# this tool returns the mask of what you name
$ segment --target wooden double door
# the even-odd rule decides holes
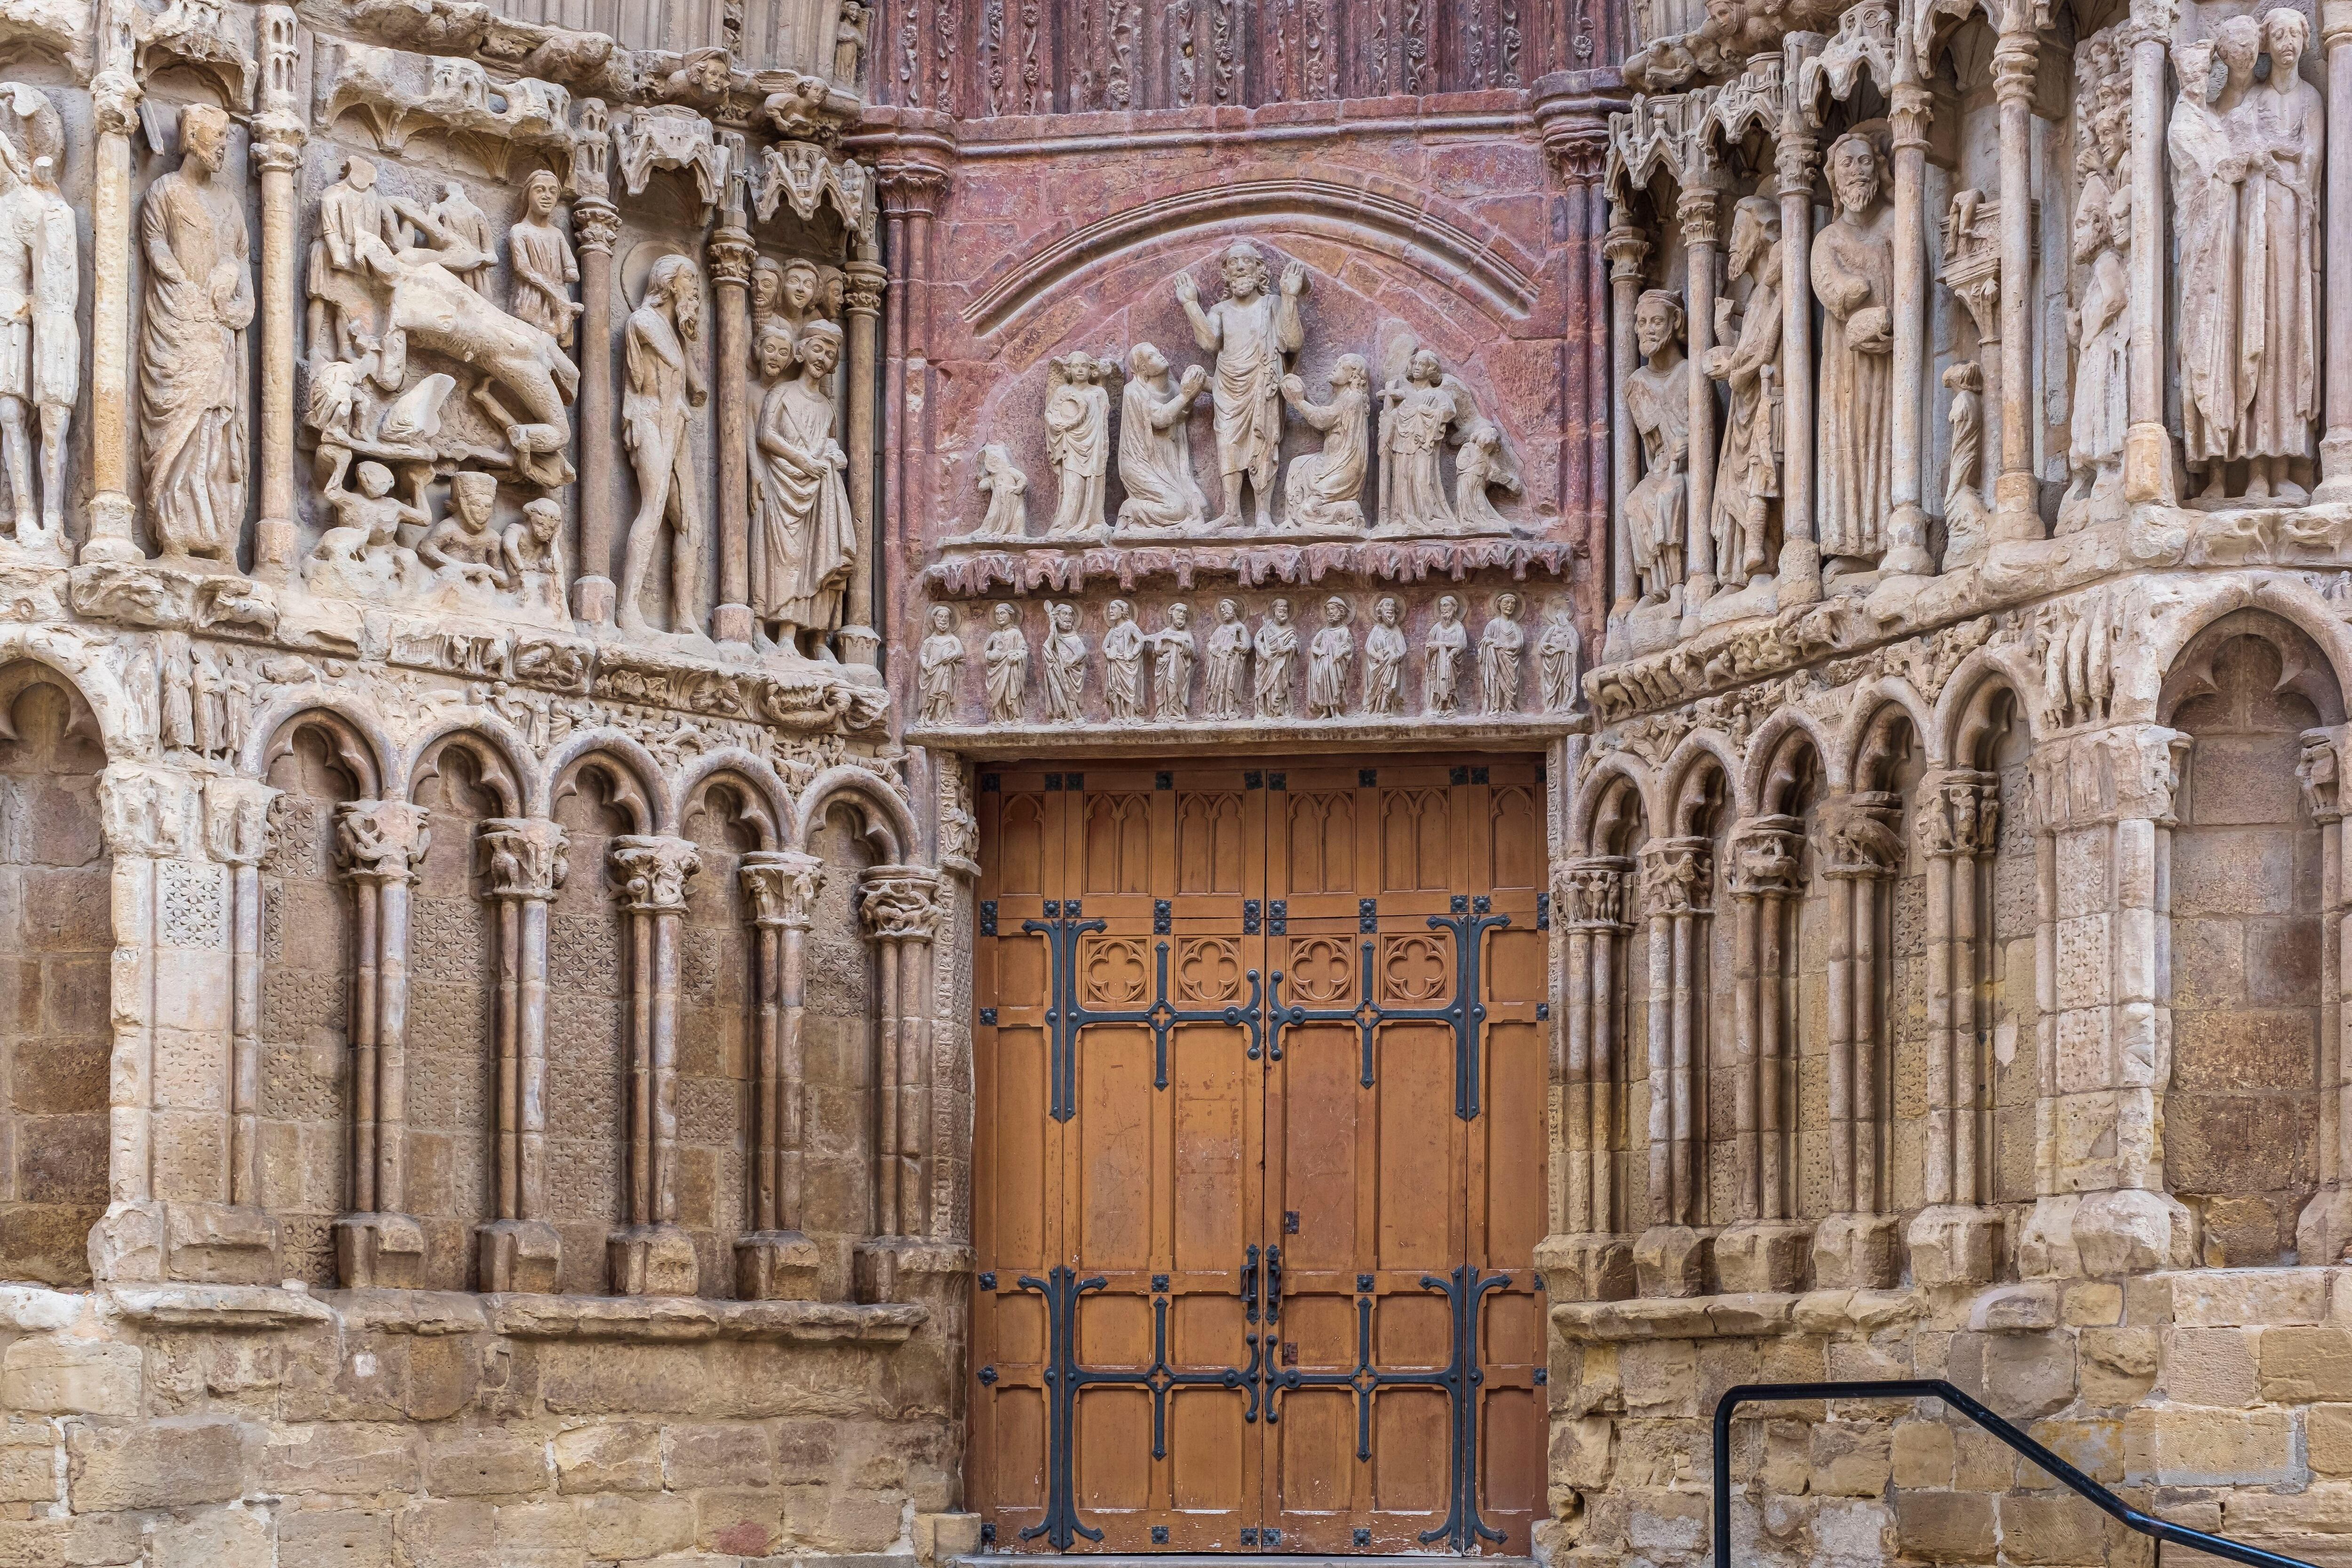
[[[1544,1489],[1543,1302],[1529,1261],[1544,1224],[1547,948],[1542,777],[1533,759],[1012,766],[983,769],[979,790],[982,872],[976,954],[976,1275],[968,1489],[998,1551],[1524,1553]]]

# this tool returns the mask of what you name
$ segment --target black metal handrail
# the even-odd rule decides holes
[[[1746,1403],[1876,1398],[1938,1398],[2043,1469],[2061,1484],[2136,1532],[2256,1568],[2314,1568],[2301,1560],[2267,1552],[2141,1513],[1994,1412],[1940,1378],[1743,1384],[1723,1394],[1713,1415],[1714,1557],[1715,1568],[1731,1568],[1731,1503],[1729,1437],[1734,1407]]]

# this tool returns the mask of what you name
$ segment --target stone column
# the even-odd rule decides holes
[[[269,5],[260,13],[263,108],[253,124],[252,156],[260,172],[261,214],[259,505],[252,574],[265,583],[286,584],[291,574],[297,541],[294,483],[296,324],[301,313],[296,293],[297,222],[294,181],[306,135],[296,75],[296,19],[291,7]]]
[[[803,1019],[806,938],[823,879],[823,861],[795,851],[759,851],[744,856],[739,871],[756,937],[756,1028],[752,1117],[753,1231],[736,1242],[737,1296],[746,1300],[813,1300],[816,1296],[820,1261],[816,1247],[803,1232],[804,1121]]]
[[[942,884],[939,872],[914,865],[885,865],[869,868],[861,880],[860,915],[878,956],[880,1017],[877,1031],[874,1209],[877,1237],[859,1247],[856,1261],[860,1297],[872,1301],[903,1299],[898,1277],[904,1270],[932,1271],[936,1246],[929,1196],[930,1059],[933,987],[931,947]]]
[[[749,595],[749,394],[748,289],[757,252],[738,207],[730,205],[708,245],[709,267],[716,289],[715,383],[718,434],[717,479],[719,602],[714,612],[713,635],[719,642],[751,643],[754,630]],[[740,181],[730,179],[730,190],[740,190]]]
[[[489,818],[480,827],[488,893],[497,905],[499,962],[497,1015],[498,1082],[496,1135],[498,1181],[496,1217],[477,1227],[478,1275],[484,1290],[544,1292],[555,1289],[561,1272],[561,1235],[548,1218],[546,1135],[549,906],[568,878],[567,834],[560,825],[543,818]]]
[[[580,126],[574,136],[572,234],[581,268],[583,311],[576,334],[581,369],[580,388],[573,413],[579,433],[579,546],[572,603],[574,617],[597,626],[613,624],[617,592],[611,576],[614,542],[614,456],[618,444],[614,397],[613,256],[619,230],[618,212],[608,197],[609,142],[604,104],[594,99],[583,101]]]
[[[344,804],[339,814],[340,852],[355,888],[355,963],[352,993],[353,1130],[350,1212],[337,1220],[335,1229],[340,1275],[347,1288],[415,1288],[420,1281],[425,1247],[422,1227],[405,1210],[405,1034],[410,890],[430,844],[429,813],[407,802],[367,800]]]
[[[1718,177],[1710,170],[1689,174],[1676,207],[1685,250],[1687,335],[1690,373],[1688,514],[1686,552],[1688,585],[1685,600],[1685,630],[1695,628],[1697,607],[1713,594],[1717,579],[1709,522],[1716,444],[1716,411],[1714,381],[1699,370],[1713,342],[1718,240]]]
[[[1784,117],[1775,163],[1781,212],[1783,258],[1781,364],[1791,369],[1782,382],[1785,438],[1782,478],[1783,542],[1778,563],[1776,601],[1782,607],[1814,602],[1821,598],[1821,559],[1814,516],[1815,429],[1812,314],[1813,298],[1810,269],[1818,144],[1798,110]]]
[[[1609,147],[1609,117],[1627,103],[1619,72],[1604,69],[1549,72],[1532,84],[1529,107],[1564,186],[1561,239],[1556,253],[1559,294],[1570,321],[1563,345],[1561,446],[1558,468],[1560,511],[1595,530],[1606,526],[1610,495],[1607,407],[1609,363],[1607,275],[1602,241],[1610,223],[1602,184]]]
[[[1997,849],[2000,805],[1997,778],[1989,773],[1963,769],[1921,785],[1919,816],[1922,844],[1928,858],[1926,889],[1927,1042],[1922,1210],[1911,1221],[1907,1239],[1914,1279],[1927,1286],[1990,1280],[2000,1262],[2000,1212],[1983,1205],[1990,1192],[1983,1127],[1979,980],[1990,956],[1990,908],[1979,894],[1982,868]]]
[[[2352,1191],[2345,1178],[2352,1169],[2352,1052],[2347,1051],[2345,984],[2352,965],[2347,966],[2341,731],[2317,730],[2305,732],[2296,771],[2308,810],[2323,835],[2320,1066],[2319,1188],[2304,1208],[2297,1223],[2297,1255],[2316,1267],[2340,1262],[2352,1238]]]
[[[271,837],[270,808],[280,792],[258,781],[214,776],[204,786],[207,846],[213,859],[227,867],[231,970],[231,1065],[229,1089],[229,1204],[258,1215],[261,1203],[259,1132],[261,934],[263,908],[257,863],[269,852]]]
[[[99,39],[103,66],[91,83],[94,141],[91,195],[91,368],[89,417],[91,488],[89,531],[79,553],[84,562],[141,560],[143,553],[135,539],[135,506],[129,492],[130,302],[131,289],[131,136],[138,128],[141,89],[133,73],[128,28],[110,30]]]
[[[698,847],[677,837],[615,836],[610,847],[614,883],[629,921],[630,1047],[627,1222],[608,1243],[612,1289],[615,1294],[691,1296],[698,1291],[698,1262],[690,1238],[677,1222],[677,1017],[680,935],[687,882],[700,868]]]
[[[872,628],[875,616],[874,567],[885,546],[875,505],[876,416],[879,320],[884,300],[887,269],[877,261],[863,257],[846,263],[844,312],[847,319],[847,485],[852,513],[856,521],[857,544],[843,613],[846,626]],[[860,640],[845,635],[845,648]]]
[[[1926,401],[1929,289],[1923,195],[1932,100],[1929,90],[1914,79],[1897,79],[1892,96],[1895,276],[1895,317],[1893,334],[1892,443],[1892,512],[1881,576],[1930,574],[1935,565],[1926,547],[1928,517],[1924,506],[1923,422]],[[1900,46],[1895,51],[1900,77],[1916,68],[1916,51]]]
[[[1899,1277],[1898,1229],[1880,1178],[1885,1130],[1880,1109],[1884,1092],[1879,1069],[1892,1056],[1877,998],[1886,987],[1886,957],[1879,938],[1885,886],[1902,868],[1901,798],[1884,792],[1855,792],[1831,804],[1824,868],[1835,890],[1830,982],[1829,1132],[1833,1211],[1815,1226],[1811,1256],[1815,1284],[1827,1288],[1875,1288],[1894,1285]]]
[[[1631,928],[1623,921],[1631,860],[1602,857],[1570,863],[1554,877],[1554,908],[1564,920],[1568,989],[1565,1056],[1558,1089],[1565,1175],[1563,1202],[1538,1260],[1553,1300],[1616,1300],[1632,1296],[1635,1288],[1631,1238],[1622,1233],[1614,1171],[1616,1091],[1622,1070],[1616,978],[1622,940]]]
[[[2321,481],[2313,499],[2330,501],[2352,499],[2352,0],[2322,0],[2320,30],[2327,77],[2325,184],[2327,217],[2325,247],[2324,432],[2320,446]],[[2162,35],[2158,34],[2154,52],[2158,103],[2162,103],[2163,70]],[[2135,131],[2138,123],[2138,77],[2135,74]]]
[[[2134,18],[2128,32],[2132,76],[2130,170],[2131,221],[2129,268],[2128,424],[2123,455],[2126,500],[2174,503],[2172,446],[2165,411],[2165,270],[2171,240],[2166,212],[2165,144],[2169,36],[2178,6],[2162,0]],[[2330,298],[2352,299],[2352,184],[2340,184],[2332,162],[2328,173]],[[2330,141],[2352,140],[2352,53],[2329,45]],[[2352,330],[2339,333],[2330,325],[2326,402],[2330,419],[2352,425],[2352,382],[2340,360],[2352,354]],[[2347,429],[2343,456],[2352,459],[2352,429]],[[2326,442],[2322,443],[2323,479],[2329,466]],[[2336,0],[2328,16],[2343,10],[2343,0]]]
[[[1611,516],[1616,520],[1612,547],[1612,599],[1610,616],[1612,628],[1632,613],[1638,593],[1633,550],[1623,521],[1625,500],[1638,480],[1638,438],[1633,427],[1625,393],[1639,361],[1633,322],[1650,245],[1622,203],[1612,202],[1610,226],[1602,245],[1609,262],[1612,294],[1611,324],[1610,430],[1612,460]]]
[[[884,260],[887,267],[887,308],[884,406],[884,516],[878,531],[887,550],[919,553],[926,531],[927,499],[922,489],[929,470],[926,459],[930,450],[928,389],[930,381],[928,272],[932,220],[946,186],[946,171],[927,163],[892,163],[881,168],[878,186],[885,226]],[[840,643],[844,663],[871,667],[878,660],[878,635],[869,626],[845,626]],[[901,588],[896,576],[884,578],[883,595],[893,600]],[[874,611],[884,626],[896,622],[892,604]]]
[[[1738,828],[1732,840],[1730,892],[1735,901],[1734,1034],[1729,1052],[1716,1052],[1715,1062],[1730,1075],[1737,1218],[1714,1241],[1719,1288],[1726,1291],[1785,1291],[1802,1288],[1811,1227],[1789,1222],[1782,1210],[1782,1131],[1781,941],[1784,900],[1795,890],[1803,826],[1798,818],[1775,814]]]
[[[2036,338],[2032,321],[2034,265],[2031,174],[2032,101],[2040,47],[2032,26],[2032,6],[2020,5],[2010,7],[2014,24],[1999,34],[1993,57],[1993,79],[1998,106],[2000,193],[2000,446],[1992,535],[1997,540],[2035,540],[2043,537],[2033,468],[2032,348]]]
[[[1709,1238],[1696,1227],[1703,1212],[1699,1152],[1694,1141],[1696,1096],[1699,1086],[1695,1054],[1705,997],[1696,994],[1695,957],[1705,946],[1712,910],[1705,906],[1710,885],[1709,844],[1702,837],[1653,839],[1643,850],[1643,872],[1650,924],[1650,1191],[1652,1223],[1635,1242],[1634,1261],[1639,1295],[1688,1297],[1703,1292],[1709,1264]]]

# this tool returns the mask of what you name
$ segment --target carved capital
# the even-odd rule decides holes
[[[307,130],[299,115],[271,111],[257,116],[253,124],[252,158],[262,173],[292,173],[299,164],[302,148],[307,137]]]
[[[2331,823],[2341,820],[2345,813],[2341,798],[2336,739],[2333,731],[2315,730],[2304,732],[2295,773],[2310,813],[2315,822]]]
[[[687,882],[700,870],[699,847],[691,840],[666,837],[628,835],[614,837],[609,851],[616,893],[625,909],[637,913],[682,913],[686,907]]]
[[[933,216],[949,183],[946,171],[929,164],[905,163],[881,164],[877,172],[877,185],[882,211],[888,216]]]
[[[615,247],[619,231],[619,214],[612,203],[598,197],[583,196],[572,204],[572,226],[574,241],[580,249],[611,254]]]
[[[2000,818],[2000,797],[1997,781],[1990,774],[1971,771],[1948,773],[1921,792],[1918,816],[1922,847],[1932,858],[1975,858],[1991,854],[1997,847]]]
[[[1802,861],[1803,828],[1801,818],[1775,815],[1759,818],[1737,829],[1730,843],[1730,889],[1735,897],[1746,899],[1790,895],[1798,889]]]
[[[1697,837],[1652,840],[1642,851],[1642,873],[1646,909],[1653,917],[1706,914],[1710,871],[1708,840]]]
[[[392,801],[359,801],[343,804],[338,815],[340,857],[352,877],[385,882],[412,882],[430,846],[430,817],[426,809],[410,803]]]
[[[1892,89],[1890,116],[1893,132],[1892,142],[1895,151],[1923,150],[1927,146],[1933,114],[1933,93],[1916,81],[1899,81]]]
[[[1825,814],[1826,875],[1833,879],[1884,879],[1898,873],[1904,861],[1904,846],[1895,824],[1900,821],[1900,797],[1875,792],[1860,792],[1831,802]]]
[[[1783,196],[1801,195],[1808,196],[1812,193],[1820,154],[1818,140],[1810,134],[1784,130],[1775,152],[1775,170],[1778,181],[1778,194]]]
[[[101,826],[110,854],[117,858],[176,858],[194,843],[199,805],[197,784],[189,776],[119,762],[108,766],[98,780]]]
[[[741,288],[749,285],[756,258],[756,249],[749,233],[741,228],[721,226],[713,232],[708,246],[708,258],[710,274],[715,285]]]
[[[1685,242],[1689,245],[1715,245],[1719,235],[1719,205],[1717,190],[1708,185],[1686,185],[1680,194],[1676,206],[1676,215]]]
[[[1992,80],[1998,102],[2030,101],[2033,94],[2040,51],[2037,35],[2030,28],[2005,29],[1997,37],[1992,61]]]
[[[2352,0],[2321,0],[2319,34],[2324,49],[2332,50],[2336,43],[2352,39]],[[2167,15],[2177,18],[2178,8],[2177,0],[2154,0],[2149,8],[2160,16]],[[2158,41],[2168,43],[2172,31],[2172,22],[2167,21],[2158,36]]]
[[[1612,279],[1638,282],[1642,279],[1650,244],[1643,233],[1630,223],[1613,224],[1603,237],[1602,249],[1612,266]]]
[[[2034,825],[2040,833],[2055,833],[2123,820],[2147,820],[2170,826],[2190,743],[2185,733],[2155,724],[2137,724],[2043,739],[2038,742],[2027,767]]]
[[[1598,184],[1604,173],[1609,144],[1609,133],[1605,123],[1585,122],[1563,128],[1546,136],[1544,143],[1564,182],[1571,185],[1590,186]]]
[[[860,912],[869,937],[876,941],[931,940],[935,927],[940,879],[937,872],[921,867],[884,865],[869,868],[861,879]]]
[[[742,857],[739,873],[754,926],[806,931],[813,923],[814,907],[824,882],[824,863],[815,857],[794,851],[755,851]]]
[[[1562,867],[1555,878],[1555,905],[1570,931],[1617,931],[1626,929],[1626,894],[1633,863],[1622,858],[1608,857],[1574,862]]]
[[[93,79],[90,87],[94,129],[99,135],[130,136],[139,124],[138,107],[144,93],[130,70],[109,70],[100,72]]]
[[[259,781],[229,777],[214,777],[203,784],[206,848],[215,860],[236,866],[256,865],[269,853],[274,838],[273,805],[281,792]]]
[[[504,899],[543,901],[553,898],[569,879],[568,834],[559,824],[545,818],[488,818],[480,824],[479,839],[483,851],[485,875],[490,896]]]
[[[843,306],[845,313],[853,317],[877,318],[882,309],[887,273],[882,263],[862,260],[846,262]]]

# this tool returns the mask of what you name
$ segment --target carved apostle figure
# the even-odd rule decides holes
[[[1150,638],[1153,651],[1154,718],[1163,721],[1179,721],[1190,718],[1189,691],[1195,654],[1194,637],[1189,626],[1189,605],[1179,602],[1169,606],[1166,612],[1167,626]]]
[[[1188,366],[1180,378],[1172,378],[1168,362],[1153,343],[1139,342],[1129,351],[1128,382],[1122,395],[1118,470],[1127,494],[1118,511],[1119,527],[1171,528],[1197,526],[1206,519],[1206,501],[1194,478],[1189,447],[1188,415],[1208,379],[1201,366]]]
[[[1017,723],[1023,719],[1029,648],[1020,626],[1016,608],[1009,603],[998,603],[992,611],[992,630],[982,649],[990,720],[999,723]]]
[[[1891,210],[1881,199],[1885,184],[1879,153],[1868,137],[1850,132],[1832,146],[1827,161],[1828,178],[1837,215],[1814,238],[1811,252],[1812,283],[1823,309],[1818,398],[1819,540],[1827,575],[1870,568],[1884,552],[1892,506],[1894,226]]]
[[[1208,636],[1206,649],[1207,716],[1215,719],[1236,719],[1244,716],[1244,667],[1252,641],[1248,626],[1240,618],[1239,605],[1231,598],[1219,599],[1215,612],[1217,623]]]
[[[1132,605],[1124,599],[1113,599],[1106,607],[1107,628],[1102,645],[1106,671],[1105,700],[1108,717],[1116,722],[1139,721],[1143,715],[1143,660],[1148,640],[1135,621]]]
[[[1706,374],[1727,384],[1730,399],[1712,493],[1710,529],[1719,582],[1738,588],[1769,569],[1767,529],[1769,500],[1779,495],[1782,435],[1782,407],[1780,370],[1782,321],[1780,217],[1776,201],[1752,195],[1735,205],[1728,260],[1735,283],[1746,281],[1744,298],[1718,300],[1717,346],[1707,351]]]
[[[1076,605],[1066,602],[1051,605],[1048,614],[1049,629],[1043,647],[1043,679],[1049,718],[1059,723],[1083,722],[1083,700],[1087,647],[1076,629]]]
[[[1077,350],[1064,358],[1049,362],[1048,389],[1044,416],[1046,431],[1046,450],[1059,484],[1056,510],[1046,533],[1047,538],[1085,537],[1104,525],[1107,462],[1109,455],[1108,390],[1100,384],[1109,363]]]
[[[1488,715],[1510,713],[1518,706],[1526,635],[1517,619],[1520,607],[1518,595],[1507,592],[1497,596],[1494,612],[1482,632],[1477,653],[1482,710]]]
[[[1643,472],[1625,496],[1622,510],[1643,605],[1664,604],[1678,595],[1683,584],[1688,505],[1689,365],[1681,346],[1685,314],[1679,298],[1666,289],[1645,290],[1636,303],[1634,336],[1643,363],[1628,376],[1625,405],[1640,442]]]
[[[1326,599],[1323,607],[1324,625],[1316,632],[1310,644],[1307,683],[1309,714],[1316,718],[1338,718],[1345,712],[1348,679],[1354,654],[1354,637],[1349,624],[1351,610],[1347,601],[1336,595]]]
[[[1255,659],[1254,692],[1256,714],[1262,718],[1287,717],[1291,710],[1293,668],[1300,642],[1288,599],[1277,598],[1270,605],[1268,619],[1261,624],[1252,646]]]
[[[2072,484],[2060,504],[2057,531],[2067,532],[2088,524],[2104,503],[2120,503],[2122,458],[2128,420],[2128,284],[2120,246],[2129,235],[2116,236],[2108,176],[2095,168],[2084,176],[2077,198],[2073,227],[2072,259],[2086,273],[2078,306],[2066,314],[2067,333],[2076,351],[2068,435]]]
[[[1450,595],[1439,599],[1434,621],[1424,642],[1424,710],[1433,714],[1453,714],[1456,710],[1461,668],[1467,655],[1468,640],[1459,601]]]
[[[1383,596],[1374,605],[1373,625],[1366,636],[1365,710],[1377,716],[1402,713],[1402,670],[1408,651],[1399,600],[1392,596]]]
[[[1554,714],[1571,711],[1576,703],[1581,650],[1580,636],[1574,623],[1572,605],[1562,600],[1550,606],[1537,647],[1539,680],[1544,711]]]
[[[28,167],[19,167],[13,144],[0,142],[10,188],[0,198],[0,247],[25,263],[26,319],[7,327],[5,371],[0,371],[0,447],[5,449],[19,544],[62,547],[64,542],[65,459],[74,405],[79,390],[79,337],[77,322],[79,290],[77,216],[57,184],[56,163],[63,140],[55,110],[36,89],[12,84],[8,89],[21,100],[29,95],[38,108],[24,121],[35,154]],[[37,423],[40,492],[37,521],[28,452]]]
[[[2248,161],[2240,362],[2247,370],[2245,456],[2251,460],[2246,497],[2301,505],[2308,496],[2289,476],[2289,464],[2308,457],[2318,412],[2319,247],[2323,191],[2321,166],[2327,131],[2325,107],[2318,90],[2300,77],[2298,65],[2308,40],[2308,21],[2301,13],[2282,5],[2263,14],[2260,28],[2271,66],[2266,82],[2244,96],[2242,145]]]
[[[999,442],[983,445],[979,458],[976,485],[985,499],[985,509],[980,528],[966,537],[975,540],[1013,540],[1024,537],[1027,531],[1026,475],[1016,466],[1007,447]]]
[[[308,273],[308,337],[312,361],[358,358],[376,334],[377,283],[370,258],[379,246],[383,253],[397,252],[404,238],[394,209],[376,187],[373,162],[357,155],[346,159],[343,177],[320,195],[316,209],[317,235],[310,246]]]
[[[1370,370],[1362,355],[1343,354],[1334,365],[1329,377],[1330,401],[1319,405],[1307,400],[1303,381],[1296,375],[1286,375],[1281,383],[1284,401],[1310,427],[1324,436],[1321,450],[1295,458],[1285,476],[1283,527],[1358,531],[1364,525],[1360,499],[1369,457]]]
[[[2204,497],[2217,500],[2223,493],[2227,464],[2240,455],[2236,277],[2239,259],[2239,193],[2243,169],[2211,94],[2212,64],[2222,37],[2231,40],[2224,94],[2242,96],[2252,81],[2260,25],[2245,17],[2242,28],[2225,22],[2214,37],[2180,46],[2174,54],[2180,86],[2167,129],[2179,300],[2176,342],[2185,460],[2191,472],[2205,476]]]
[[[427,211],[439,226],[471,250],[474,259],[469,267],[450,264],[451,271],[459,273],[477,293],[486,293],[496,256],[496,246],[487,216],[473,203],[461,182],[444,182],[441,198]]]
[[[622,629],[643,632],[648,627],[641,600],[656,544],[666,531],[672,536],[670,626],[679,633],[699,631],[705,610],[701,563],[702,511],[698,502],[695,468],[687,438],[691,410],[704,404],[708,390],[695,351],[700,331],[699,273],[690,258],[675,253],[661,257],[652,265],[642,302],[627,320],[625,334],[626,384],[622,403],[623,440],[632,458],[640,501],[626,534],[624,571],[618,595],[617,619]]]
[[[1947,368],[1939,379],[1951,394],[1947,416],[1948,441],[1944,498],[1946,523],[1950,542],[1947,548],[1948,564],[1973,558],[1964,552],[1968,541],[1982,543],[1988,511],[1979,489],[1983,433],[1983,374],[1974,361],[1961,361]]]
[[[780,644],[814,656],[821,655],[824,635],[841,624],[844,595],[859,541],[843,479],[849,459],[833,437],[835,419],[834,379],[843,335],[830,321],[811,322],[792,351],[800,373],[773,385],[764,398],[755,434],[754,570],[754,617]],[[782,341],[782,330],[772,325],[764,348],[774,353]]]
[[[553,172],[541,168],[530,174],[525,189],[525,212],[509,232],[509,256],[512,277],[509,307],[510,314],[551,334],[563,347],[572,346],[574,321],[585,308],[571,297],[581,274],[572,244],[552,219],[561,196],[561,182]]]
[[[1268,267],[1263,255],[1246,240],[1237,240],[1224,250],[1218,263],[1228,297],[1203,310],[1190,273],[1178,274],[1174,287],[1201,351],[1216,354],[1213,403],[1223,506],[1216,522],[1221,529],[1243,527],[1242,488],[1245,477],[1251,488],[1258,531],[1270,531],[1272,498],[1281,440],[1281,385],[1287,355],[1297,353],[1305,340],[1298,301],[1307,286],[1307,269],[1295,260],[1284,268],[1277,296],[1268,294]]]
[[[187,108],[181,119],[182,164],[150,185],[144,198],[141,229],[143,288],[139,360],[139,410],[148,519],[165,556],[193,556],[233,564],[246,510],[248,364],[246,338],[256,307],[247,262],[248,240],[242,200],[215,184],[226,155],[230,121],[224,111],[207,103]]]
[[[954,613],[950,605],[932,605],[929,618],[930,630],[918,649],[918,673],[922,719],[926,723],[945,724],[953,722],[956,682],[965,656],[964,643],[954,628]]]

